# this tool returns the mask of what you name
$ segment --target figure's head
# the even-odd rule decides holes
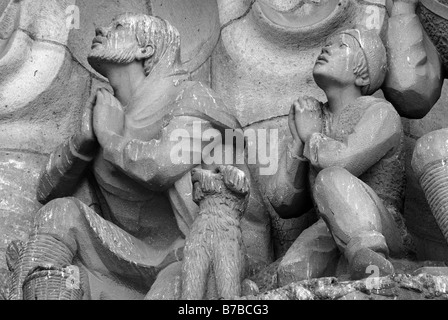
[[[313,75],[317,85],[323,89],[333,86],[344,86],[353,85],[360,87],[362,95],[368,95],[372,94],[379,89],[383,82],[386,74],[387,62],[386,50],[379,36],[373,31],[357,29],[350,29],[339,32],[328,40],[316,62],[313,71]]]
[[[109,26],[96,29],[96,37],[93,39],[91,51],[88,57],[88,61],[95,70],[104,75],[107,67],[114,64],[128,64],[135,61],[141,61],[145,74],[148,75],[161,58],[168,55],[167,61],[172,64],[177,63],[180,58],[180,36],[176,28],[167,21],[158,17],[150,16],[143,14],[125,13],[116,17]]]

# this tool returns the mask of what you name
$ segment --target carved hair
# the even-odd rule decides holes
[[[363,26],[356,29],[349,29],[341,31],[340,33],[350,35],[357,44],[362,52],[364,59],[359,59],[365,61],[367,72],[367,77],[362,79],[368,79],[368,84],[362,87],[361,91],[363,95],[368,95],[372,94],[381,87],[385,78],[387,71],[387,58],[386,49],[379,35],[375,31],[366,29]],[[358,75],[365,76],[361,73],[363,68],[358,70]]]
[[[356,64],[354,67],[354,74],[364,80],[368,80],[367,81],[368,84],[361,87],[361,91],[363,95],[366,95],[369,87],[370,81],[369,72],[366,58],[361,48],[357,51],[356,58]]]
[[[126,13],[117,17],[116,20],[125,20],[130,22],[135,32],[137,41],[140,48],[144,48],[151,45],[153,46],[155,51],[153,55],[144,61],[144,69],[145,75],[148,75],[156,64],[160,61],[162,57],[166,56],[167,63],[172,64],[177,63],[180,59],[180,36],[178,30],[167,21],[161,18],[144,14]],[[135,55],[132,60],[135,60]]]
[[[353,71],[355,75],[356,76],[362,78],[363,80],[367,80],[367,83],[370,83],[369,72],[369,70],[366,57],[365,56],[364,52],[356,38],[350,35],[350,37],[353,41],[352,42],[357,49],[355,55]],[[361,91],[363,95],[365,95],[370,85],[366,85],[361,87]]]

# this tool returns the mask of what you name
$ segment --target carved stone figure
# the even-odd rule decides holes
[[[274,128],[279,130],[278,144],[271,148],[278,148],[280,155],[287,147],[287,115],[291,102],[299,95],[313,96],[322,102],[326,100],[325,94],[314,82],[311,70],[324,42],[339,30],[361,25],[379,34],[388,49],[388,72],[381,88],[388,101],[392,103],[401,116],[413,118],[422,117],[429,112],[440,95],[443,78],[439,58],[435,47],[427,37],[415,12],[416,0],[387,0],[342,0],[338,1],[276,0],[242,1],[219,0],[219,5],[222,30],[220,39],[213,55],[212,66],[212,86],[229,104],[245,129]],[[301,232],[316,220],[314,214],[305,214],[299,218],[286,220],[279,218],[265,197],[272,220],[274,245],[276,258],[281,257]],[[266,194],[270,176],[255,176],[262,194]],[[411,215],[416,215],[419,206],[413,202],[413,193],[409,198]],[[405,144],[409,148],[412,137],[409,133]],[[262,166],[258,163],[250,168]]]
[[[202,146],[209,144],[193,134],[193,122],[199,122],[203,131],[210,128],[221,130],[240,126],[234,117],[230,116],[221,100],[199,82],[188,81],[188,75],[182,68],[180,60],[180,39],[178,31],[166,20],[146,15],[129,13],[118,16],[109,26],[97,29],[88,60],[93,68],[109,79],[115,95],[104,89],[99,89],[95,100],[85,109],[81,129],[52,153],[42,173],[37,191],[39,200],[46,204],[36,215],[33,231],[14,265],[10,295],[10,299],[22,299],[22,284],[34,279],[37,287],[50,278],[43,273],[40,280],[34,273],[47,266],[58,269],[72,265],[79,270],[78,284],[83,292],[83,299],[116,298],[142,298],[152,286],[158,275],[166,266],[181,260],[184,240],[197,213],[197,208],[192,201],[190,170],[196,166],[194,149],[189,162],[174,164],[169,155],[177,142],[170,139],[171,132],[179,128],[186,129],[190,134],[189,142],[198,143]],[[86,187],[86,177],[91,188],[80,193],[79,188]],[[83,197],[70,197],[77,190]],[[61,283],[61,290],[67,289]]]
[[[385,100],[369,96],[379,88],[384,80],[387,65],[385,49],[378,35],[371,31],[360,29],[349,29],[340,32],[328,40],[316,62],[313,71],[314,80],[326,93],[328,101],[324,106],[316,98],[302,97],[295,101],[290,111],[289,122],[292,138],[290,146],[283,156],[278,174],[272,178],[268,195],[272,204],[283,217],[288,218],[306,213],[310,206],[310,195],[315,202],[320,220],[300,235],[280,264],[279,269],[288,267],[290,256],[295,256],[300,267],[282,273],[279,283],[325,275],[327,264],[310,263],[316,253],[327,247],[327,255],[333,256],[336,245],[347,259],[351,276],[355,279],[369,276],[366,271],[369,266],[377,266],[381,274],[393,274],[393,265],[386,259],[390,254],[398,256],[404,253],[403,243],[408,237],[400,213],[404,188],[403,132],[399,115],[390,103]],[[331,236],[335,240],[322,244],[317,239]],[[304,176],[309,171],[311,192]]]
[[[448,169],[447,165],[448,155],[447,143],[448,139],[448,129],[442,129],[426,134],[417,141],[412,160],[412,166],[426,195],[427,200],[438,225],[448,243],[448,200],[446,188],[446,184],[448,180]]]
[[[409,170],[413,175],[413,189],[415,196],[410,198],[405,208],[408,215],[413,218],[411,225],[418,237],[423,240],[418,248],[419,256],[428,259],[446,260],[448,258],[447,221],[444,201],[445,193],[443,185],[446,178],[444,160],[446,156],[445,142],[448,137],[445,129],[448,125],[448,119],[445,114],[446,106],[446,99],[440,99],[437,110],[418,123],[412,124],[410,133],[415,136],[415,143],[410,150],[414,152]],[[417,13],[430,38],[437,48],[440,57],[443,64],[445,78],[447,74],[448,62],[447,56],[448,50],[447,42],[448,22],[448,2],[444,0],[421,0],[417,9]]]
[[[0,128],[0,169],[2,178],[0,182],[0,196],[3,200],[0,211],[0,284],[8,273],[4,256],[8,243],[15,240],[26,240],[32,228],[32,221],[35,213],[42,205],[36,200],[36,187],[40,170],[53,150],[77,130],[81,113],[90,96],[95,96],[98,87],[108,87],[107,81],[89,65],[87,58],[96,26],[107,25],[116,14],[129,11],[149,14],[166,18],[181,31],[182,41],[181,59],[191,78],[209,84],[209,57],[218,39],[219,33],[217,2],[206,0],[191,0],[184,2],[173,0],[128,0],[124,1],[106,0],[94,1],[72,0],[0,0],[0,120],[2,124]]]
[[[194,193],[193,198],[200,208],[199,213],[192,226],[189,235],[186,240],[182,270],[182,299],[203,299],[207,289],[215,284],[217,297],[227,299],[241,296],[241,283],[243,279],[245,268],[245,256],[240,225],[240,221],[246,209],[249,192],[249,183],[243,171],[231,166],[220,166],[216,173],[209,170],[193,169],[192,178],[194,185]]]
[[[446,142],[448,138],[447,129],[439,129],[424,135],[416,141],[412,159],[412,168],[423,190],[430,209],[444,238],[448,241],[448,216],[446,208],[446,197],[445,182],[447,178],[446,169],[446,161],[447,155]],[[423,25],[437,48],[444,66],[445,74],[448,69],[448,47],[447,43],[448,19],[448,2],[444,0],[431,1],[425,0],[420,3],[418,10]],[[432,230],[427,227],[431,224],[424,220],[420,228],[427,228],[426,233],[430,233]],[[441,120],[437,125],[443,127],[448,125]],[[440,233],[435,229],[435,234]]]

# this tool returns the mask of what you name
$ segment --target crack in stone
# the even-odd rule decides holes
[[[236,18],[232,19],[224,24],[221,28],[220,33],[221,34],[224,28],[225,28],[237,21],[243,18],[249,14],[253,7],[253,6],[257,0],[252,0],[247,10],[240,16]]]
[[[80,66],[86,71],[94,78],[101,82],[108,83],[108,82],[97,75],[91,71],[79,60],[76,57],[68,46],[59,42],[52,40],[45,39],[39,38],[33,33],[27,30],[22,28],[18,28],[17,31],[20,31],[27,35],[30,39],[36,42],[49,43],[58,46],[62,47],[69,53],[72,60],[74,62]]]
[[[212,52],[214,51],[221,38],[222,32],[225,28],[248,15],[252,9],[253,6],[257,0],[252,0],[246,11],[240,16],[236,18],[232,19],[224,24],[220,29],[218,38],[214,47],[212,50]],[[193,73],[200,69],[211,57],[212,55],[211,56],[204,60],[198,67],[193,70],[189,70],[190,73]],[[192,60],[184,62],[187,63]]]

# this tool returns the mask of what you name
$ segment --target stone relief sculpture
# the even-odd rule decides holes
[[[312,76],[313,65],[325,41],[339,30],[362,26],[379,34],[386,46],[388,54],[388,72],[381,88],[386,98],[403,117],[419,118],[427,114],[440,96],[441,85],[443,80],[441,67],[437,51],[424,31],[414,8],[418,1],[359,1],[353,0],[329,1],[231,1],[218,1],[222,28],[220,40],[213,54],[212,67],[212,86],[226,101],[245,129],[274,128],[279,131],[279,139],[275,140],[280,154],[286,149],[288,135],[287,116],[291,103],[299,96],[310,95],[321,101],[327,100],[324,93],[315,83]],[[276,258],[283,256],[300,233],[316,220],[312,213],[293,219],[280,219],[266,197],[263,197],[272,220],[272,234]],[[259,176],[256,169],[263,164],[250,165],[261,193],[265,195],[270,180],[270,176]],[[408,164],[407,176],[413,174]],[[406,139],[406,150],[410,142]]]
[[[428,133],[419,138],[416,142],[412,157],[412,168],[418,182],[421,186],[430,209],[444,238],[448,239],[445,186],[446,176],[446,141],[448,137],[445,128],[441,129],[439,129]],[[442,0],[440,1],[421,1],[419,8],[422,23],[438,49],[446,76],[447,66],[447,55],[446,36],[448,16],[448,2]],[[443,122],[437,125],[444,128],[448,125]],[[427,222],[423,227],[428,226]],[[436,232],[439,233],[436,227]]]
[[[412,162],[412,168],[425,194],[426,199],[443,236],[448,240],[448,216],[446,210],[446,193],[445,189],[446,173],[446,142],[448,137],[446,129],[439,129],[426,134],[417,140],[413,153]],[[447,68],[447,35],[446,35],[448,19],[448,1],[422,1],[419,7],[422,23],[435,44],[437,48],[446,74]]]
[[[318,214],[322,219],[302,233],[290,249],[291,254],[304,260],[296,261],[300,266],[310,264],[314,253],[319,252],[324,236],[333,237],[334,243],[342,252],[348,261],[350,274],[353,279],[367,277],[366,270],[371,265],[378,266],[380,274],[393,274],[393,265],[386,259],[389,254],[402,255],[404,251],[403,244],[407,236],[399,209],[404,190],[403,133],[400,118],[392,105],[385,100],[369,96],[379,88],[384,80],[387,66],[386,51],[377,33],[360,29],[347,29],[330,38],[317,59],[313,72],[314,79],[327,95],[328,102],[323,105],[313,97],[299,98],[292,106],[289,117],[289,125],[293,139],[289,149],[285,152],[277,175],[273,176],[268,193],[270,201],[280,214],[288,211],[298,216],[307,212],[310,194],[316,203]],[[294,280],[323,277],[327,265],[312,263],[310,268],[302,267],[290,271]],[[304,176],[309,172],[311,192]],[[327,254],[333,255],[332,249],[328,249]],[[279,278],[279,282],[292,280]],[[332,241],[327,241],[325,245],[330,246]]]
[[[295,0],[210,1],[192,0],[187,4],[155,0],[114,1],[114,8],[99,17],[101,26],[113,10],[138,12],[118,15],[108,27],[98,28],[88,57],[79,56],[78,43],[90,41],[85,28],[75,32],[65,27],[67,6],[76,5],[93,11],[113,1],[101,0],[101,4],[71,0],[31,1],[0,1],[0,74],[2,108],[0,135],[14,138],[2,144],[0,191],[17,194],[21,208],[13,207],[13,198],[6,196],[3,226],[7,265],[11,272],[7,291],[2,290],[2,260],[0,264],[0,299],[231,299],[250,294],[249,299],[357,299],[383,297],[381,291],[397,288],[390,297],[419,298],[406,292],[421,287],[421,295],[448,298],[445,257],[448,253],[447,218],[445,210],[445,129],[431,133],[417,143],[412,162],[413,141],[424,131],[417,126],[440,112],[437,102],[441,93],[445,56],[444,35],[435,27],[446,12],[445,0]],[[189,145],[224,146],[228,141],[201,141],[205,131],[265,130],[269,133],[262,142],[270,152],[264,159],[235,166],[216,166],[193,161],[205,156],[193,148],[189,161],[173,162],[171,156],[178,142],[170,139],[180,128]],[[445,240],[436,249],[414,232],[419,228],[432,235],[427,216],[420,224],[420,205],[413,205],[419,180]],[[181,57],[179,29],[187,41],[188,54]],[[66,102],[56,93],[77,84]],[[9,211],[18,213],[23,222],[10,224]],[[265,165],[278,167],[273,174],[259,174]],[[11,181],[17,171],[24,181],[12,186]],[[383,277],[372,288],[370,273]],[[30,225],[32,230],[26,242],[9,240],[22,239]],[[363,279],[345,283],[329,277]],[[18,96],[12,88],[17,85],[24,90]],[[188,23],[192,15],[201,21]],[[40,177],[36,172],[46,163]],[[417,261],[431,257],[435,262]],[[406,188],[413,192],[404,199]],[[13,234],[20,223],[20,235]],[[57,126],[45,124],[45,118]],[[200,135],[194,132],[200,123]]]
[[[37,212],[33,231],[13,267],[10,299],[19,299],[29,294],[21,292],[23,284],[36,267],[49,266],[60,268],[74,264],[80,271],[80,285],[85,298],[99,299],[104,295],[119,298],[137,297],[151,288],[158,273],[170,264],[181,260],[184,243],[182,234],[187,235],[197,210],[188,203],[191,199],[190,170],[197,165],[192,161],[174,165],[169,155],[177,141],[171,141],[170,136],[175,129],[182,128],[192,131],[195,120],[202,124],[202,128],[238,128],[237,120],[226,113],[224,104],[199,82],[188,81],[186,72],[182,70],[179,58],[180,37],[176,29],[165,20],[141,14],[124,14],[119,16],[107,27],[97,29],[89,59],[93,68],[110,80],[115,96],[104,89],[99,90],[95,101],[85,110],[82,129],[52,153],[40,179],[37,198],[46,205]],[[71,196],[90,169],[92,174],[89,180],[94,198],[84,202]],[[249,184],[245,180],[240,190],[247,193]],[[232,210],[232,200],[227,199]]]
[[[249,183],[243,171],[231,166],[220,166],[216,173],[209,170],[193,169],[192,178],[194,185],[193,197],[200,207],[199,213],[193,224],[185,245],[184,258],[182,269],[182,299],[203,299],[206,289],[211,287],[213,281],[217,291],[215,296],[227,299],[241,296],[241,283],[244,277],[245,267],[245,255],[240,226],[240,221],[246,209],[249,192]]]
[[[424,191],[433,214],[440,229],[444,236],[448,242],[448,220],[446,188],[445,187],[447,176],[447,169],[446,165],[447,155],[446,143],[448,138],[447,133],[447,129],[441,129],[425,135],[418,140],[415,148],[412,160],[412,166]]]

